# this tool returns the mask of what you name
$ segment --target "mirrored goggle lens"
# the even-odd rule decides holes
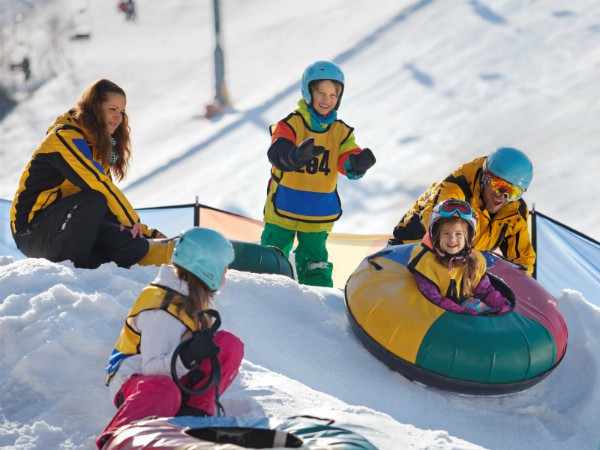
[[[462,218],[468,221],[472,216],[472,209],[470,205],[466,202],[458,201],[446,201],[441,204],[440,209],[440,215],[443,217],[450,217],[457,214]]]
[[[484,178],[484,182],[496,193],[505,195],[509,201],[514,201],[519,199],[523,195],[524,191],[516,186],[508,182],[503,179],[496,176],[489,171]]]

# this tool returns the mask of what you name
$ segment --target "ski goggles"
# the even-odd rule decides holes
[[[483,175],[483,180],[484,186],[490,186],[491,190],[497,194],[504,195],[508,201],[515,201],[521,198],[524,192],[524,190],[518,187],[495,175],[491,171],[486,171]]]
[[[455,199],[451,199],[443,202],[438,205],[440,217],[449,217],[458,216],[465,220],[470,220],[473,216],[473,212],[471,207],[469,203],[464,201]]]

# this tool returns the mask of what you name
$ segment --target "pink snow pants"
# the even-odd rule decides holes
[[[182,405],[182,395],[180,389],[170,376],[160,375],[134,375],[123,385],[119,392],[124,400],[111,421],[96,442],[98,449],[119,427],[150,416],[167,417],[175,416]],[[222,349],[218,356],[221,367],[221,377],[219,389],[219,394],[223,393],[233,381],[237,374],[243,357],[244,349],[242,341],[232,333],[223,330],[215,332],[215,343]],[[212,417],[215,412],[215,388],[212,384],[207,391],[199,395],[190,397],[187,403],[188,405],[202,410]],[[202,386],[207,380],[210,375],[210,360],[203,360],[198,368],[206,374],[195,386]],[[181,378],[184,386],[188,375]],[[114,402],[116,407],[117,400],[115,397]]]

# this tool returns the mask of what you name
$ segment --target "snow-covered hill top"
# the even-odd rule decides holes
[[[355,128],[358,145],[373,148],[379,163],[360,182],[340,181],[344,213],[335,231],[362,233],[388,233],[419,193],[460,164],[504,144],[524,149],[534,162],[535,176],[525,200],[542,212],[594,238],[600,240],[600,211],[588,206],[600,193],[597,177],[600,172],[599,84],[600,56],[600,5],[590,0],[565,3],[561,1],[381,1],[375,6],[358,0],[284,2],[233,0],[221,3],[222,39],[226,62],[226,81],[233,107],[225,116],[210,121],[202,118],[205,106],[214,98],[212,2],[177,0],[166,2],[138,1],[138,21],[128,23],[116,8],[116,3],[97,0],[74,2],[58,1],[35,2],[41,14],[30,13],[17,29],[5,27],[3,36],[18,35],[37,57],[32,60],[32,86],[44,82],[0,124],[0,197],[11,199],[26,162],[55,116],[69,108],[86,85],[98,77],[109,77],[125,88],[133,131],[134,157],[124,189],[136,207],[189,203],[198,195],[202,203],[261,219],[269,167],[265,152],[269,144],[268,126],[291,112],[299,98],[299,78],[305,66],[316,59],[332,59],[344,69],[348,81],[339,116]],[[74,41],[66,39],[81,26],[91,30],[91,39]],[[25,89],[18,73],[2,76],[15,89]],[[14,49],[14,43],[3,37],[7,56]],[[52,24],[58,24],[51,35],[47,28]],[[11,11],[3,4],[3,18]],[[49,46],[49,35],[57,44]]]

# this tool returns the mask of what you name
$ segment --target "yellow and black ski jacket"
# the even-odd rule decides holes
[[[473,249],[481,251],[492,251],[498,248],[506,258],[520,264],[526,268],[528,274],[532,274],[536,256],[531,241],[528,226],[529,209],[523,199],[509,203],[500,209],[495,215],[491,215],[484,207],[482,180],[483,164],[486,158],[480,157],[458,168],[442,181],[431,185],[419,198],[412,207],[403,217],[394,229],[394,244],[420,242],[427,231],[433,207],[445,200],[452,198],[460,199],[469,202],[478,219],[476,233],[473,243]]]
[[[104,194],[109,209],[119,223],[129,227],[140,221],[139,216],[122,192],[113,182],[107,165],[103,165],[95,153],[87,131],[75,120],[71,113],[67,113],[57,118],[49,129],[45,138],[34,153],[21,178],[10,212],[12,234],[17,234],[28,230],[36,214],[58,201],[82,190],[91,189]],[[144,236],[151,238],[158,236],[158,231],[141,224]]]

